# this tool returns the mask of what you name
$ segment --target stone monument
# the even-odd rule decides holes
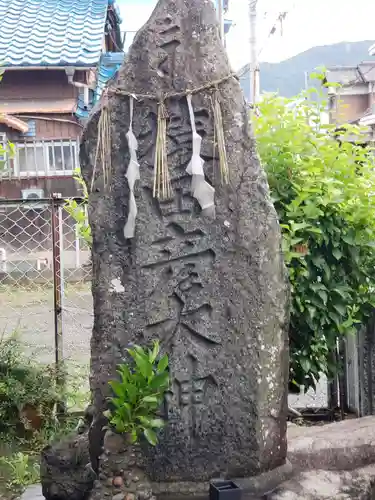
[[[108,381],[115,376],[115,367],[126,359],[126,348],[133,344],[146,345],[153,339],[160,339],[162,348],[170,357],[171,388],[162,410],[167,422],[157,447],[142,446],[148,476],[163,492],[163,485],[205,484],[214,477],[244,478],[257,476],[285,464],[288,365],[287,312],[288,286],[280,248],[281,238],[276,213],[272,204],[265,175],[260,166],[249,124],[249,114],[237,77],[233,73],[220,38],[215,9],[211,0],[160,0],[146,25],[138,32],[122,67],[94,111],[84,132],[80,155],[83,175],[89,188],[89,217],[93,238],[92,257],[93,269],[94,324],[91,346],[91,389],[93,398],[94,418],[90,434],[90,449],[93,468],[97,469],[103,441],[103,412],[109,392]]]

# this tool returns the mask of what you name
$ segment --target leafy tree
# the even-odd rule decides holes
[[[323,125],[321,117],[322,104],[303,95],[293,100],[269,95],[259,105],[259,116],[254,118],[254,128],[260,157],[266,170],[273,200],[280,220],[283,236],[283,248],[289,273],[292,292],[291,321],[289,334],[291,359],[290,378],[298,385],[304,385],[305,390],[315,385],[322,373],[332,378],[338,367],[330,362],[329,352],[335,349],[338,337],[356,333],[356,325],[367,321],[375,301],[373,293],[375,282],[375,181],[373,152],[360,144],[364,131],[355,126],[345,126],[338,132],[333,125]]]

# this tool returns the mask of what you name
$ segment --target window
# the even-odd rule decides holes
[[[63,144],[51,145],[48,146],[48,153],[49,157],[48,160],[50,168],[55,171],[72,171],[76,169],[75,160],[76,151],[72,144],[65,145],[67,144],[61,143]]]
[[[72,175],[78,165],[77,160],[77,145],[75,141],[51,141],[47,142],[34,142],[20,143],[16,144],[16,171],[19,176],[30,176]]]
[[[18,149],[18,158],[19,174],[26,174],[29,172],[39,172],[43,171],[46,173],[45,169],[43,168],[44,162],[44,150],[42,145],[38,146],[33,144],[29,144],[31,145],[24,146]]]

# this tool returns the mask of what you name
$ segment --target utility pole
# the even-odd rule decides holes
[[[257,4],[258,0],[249,0],[249,11],[250,33],[250,62],[249,67],[250,89],[250,104],[255,105],[259,100],[259,96],[260,92],[259,85],[259,68],[257,46]]]

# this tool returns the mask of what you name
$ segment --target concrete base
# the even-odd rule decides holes
[[[339,471],[311,470],[298,473],[295,477],[283,484],[272,493],[263,497],[264,500],[371,500],[375,499],[375,466],[371,465],[363,468],[350,471]]]
[[[235,480],[244,489],[243,500],[375,500],[375,417],[366,417],[322,426],[306,427],[291,426],[288,430],[288,463],[277,469],[257,477]],[[161,499],[175,500],[179,499],[190,500],[203,499],[208,500],[208,483],[158,483],[152,485],[153,492]],[[41,488],[32,487],[22,496],[22,500],[42,500]]]
[[[271,471],[269,471],[257,476],[246,478],[230,478],[234,481],[242,488],[245,498],[260,498],[276,488],[292,476],[292,466],[288,460],[287,463]],[[196,482],[192,483],[188,482],[183,482],[167,483],[160,482],[156,483],[151,483],[153,493],[157,496],[158,500],[198,500],[203,499],[208,500],[209,483],[205,482]]]

